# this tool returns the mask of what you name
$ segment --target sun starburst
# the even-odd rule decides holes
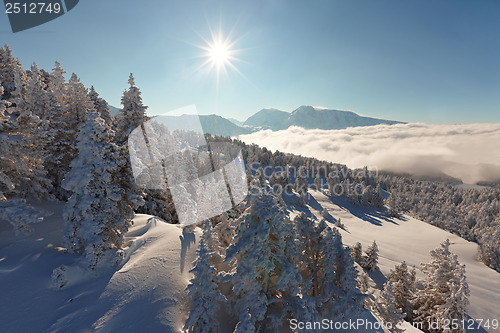
[[[241,75],[242,75],[235,65],[235,63],[241,60],[236,57],[239,51],[235,49],[235,45],[238,41],[231,38],[231,34],[224,36],[222,32],[217,33],[211,32],[211,40],[204,39],[205,45],[197,46],[201,49],[205,51],[202,56],[205,60],[200,66],[200,68],[207,68],[211,71],[215,71],[216,75],[217,83],[218,84],[222,74],[227,75],[228,71],[231,70],[236,72]]]

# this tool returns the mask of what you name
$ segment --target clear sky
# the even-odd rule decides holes
[[[26,32],[12,33],[5,13],[0,13],[0,42],[9,44],[26,69],[35,60],[41,68],[51,69],[57,59],[68,73],[76,72],[87,86],[94,85],[97,91],[111,104],[118,107],[129,73],[133,71],[150,114],[159,114],[194,103],[201,114],[214,113],[243,120],[264,107],[276,107],[289,112],[301,105],[313,105],[352,110],[363,115],[406,121],[439,123],[500,122],[500,0],[365,0],[316,0],[312,1],[280,0],[225,1],[165,0],[82,0],[75,8],[64,16]],[[211,40],[210,30],[220,31],[234,42],[232,49],[239,50],[235,56],[242,61],[233,61],[239,72],[229,70],[216,85],[216,71],[198,67],[206,60],[205,51],[196,46],[206,46],[205,40]]]

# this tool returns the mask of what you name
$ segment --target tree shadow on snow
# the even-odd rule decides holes
[[[318,202],[312,195],[308,193],[308,195],[307,204],[312,208],[316,210],[321,212],[323,209],[323,208]]]
[[[187,228],[183,228],[182,235],[179,236],[181,243],[180,264],[180,272],[183,273],[184,269],[187,250],[190,248],[191,244],[195,244],[196,238],[194,232],[190,232],[185,229]]]
[[[395,222],[393,218],[388,217],[384,212],[377,210],[371,207],[362,206],[358,206],[353,204],[349,202],[347,198],[336,196],[328,196],[333,203],[346,210],[354,216],[370,223],[377,226],[382,226],[382,221],[383,221],[397,225],[400,223]]]
[[[366,270],[365,271],[369,276],[375,283],[376,284],[376,288],[381,289],[383,289],[384,284],[386,283],[387,279],[382,273],[379,269],[378,269],[374,271],[370,271]]]

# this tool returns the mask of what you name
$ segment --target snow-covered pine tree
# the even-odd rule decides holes
[[[293,241],[294,237],[290,222],[285,217],[283,208],[271,193],[270,189],[265,189],[259,194],[251,197],[250,207],[239,217],[240,225],[236,237],[235,243],[227,249],[225,261],[229,262],[236,261],[236,270],[231,279],[233,283],[233,290],[236,297],[235,309],[240,319],[234,332],[258,332],[262,329],[276,331],[290,311],[297,315],[302,311],[300,299],[298,299],[300,276],[293,257]]]
[[[372,206],[375,208],[382,209],[384,206],[384,202],[382,194],[382,190],[380,184],[381,183],[378,183],[374,192],[372,196]]]
[[[65,243],[69,251],[76,253],[84,253],[88,264],[89,268],[95,268],[108,251],[113,248],[120,248],[123,244],[124,236],[132,222],[133,212],[125,190],[118,183],[118,163],[119,149],[113,141],[113,132],[92,106],[85,116],[85,120],[79,130],[77,147],[78,155],[71,163],[71,169],[63,183],[64,188],[73,193],[66,204],[63,214],[66,222]]]
[[[334,173],[336,172],[331,172],[328,174],[327,181],[329,193],[332,196],[336,194],[343,194],[341,193],[336,193],[337,190],[336,185],[340,183],[339,177]]]
[[[78,153],[77,145],[79,129],[86,120],[89,110],[94,110],[93,104],[88,95],[87,90],[75,73],[73,73],[68,83],[62,87],[56,86],[55,83],[62,78],[58,78],[51,83],[52,89],[61,89],[54,94],[57,100],[63,103],[51,119],[49,123],[52,139],[52,143],[49,148],[49,153],[52,159],[49,161],[50,171],[49,175],[56,188],[56,195],[61,199],[66,200],[71,194],[62,185],[63,181],[70,169],[70,164],[76,157]],[[56,67],[55,72],[60,76],[62,69]],[[62,85],[65,81],[57,83]]]
[[[7,199],[6,195],[15,189],[15,180],[14,180],[15,164],[8,155],[12,152],[12,142],[7,134],[9,117],[6,113],[6,110],[10,103],[3,100],[4,91],[4,87],[0,85],[0,106],[0,202],[6,201]]]
[[[321,191],[321,180],[319,172],[317,172],[314,181],[315,189],[319,191],[320,189]]]
[[[339,302],[341,295],[341,291],[339,287],[340,283],[339,279],[340,277],[340,259],[342,254],[343,248],[340,235],[335,227],[333,230],[327,226],[321,233],[320,241],[321,255],[319,264],[320,268],[320,276],[318,280],[320,283],[319,294],[317,298],[318,309],[321,309],[323,315],[328,317],[342,309],[339,309],[343,304]]]
[[[123,107],[115,118],[116,138],[116,142],[121,146],[126,146],[130,133],[136,128],[142,124],[147,120],[146,112],[147,106],[143,105],[140,89],[135,86],[135,78],[131,72],[128,82],[130,86],[128,90],[124,91],[121,101]]]
[[[335,223],[335,227],[343,229],[345,227],[342,222],[340,216]]]
[[[212,333],[216,333],[220,331],[217,315],[217,311],[220,309],[220,305],[226,302],[226,298],[220,292],[217,282],[217,270],[211,265],[213,253],[207,244],[211,242],[211,227],[207,222],[203,230],[203,234],[200,240],[197,252],[198,256],[194,263],[194,267],[189,271],[194,275],[186,289],[191,300],[191,309],[187,320],[184,326],[185,331],[191,333],[197,332]]]
[[[320,294],[321,274],[321,258],[322,254],[321,243],[322,232],[327,226],[324,220],[323,220],[317,225],[303,212],[294,219],[298,235],[298,264],[302,278],[302,295],[313,300]]]
[[[356,311],[361,310],[357,301],[360,297],[360,293],[357,287],[357,272],[354,266],[354,262],[351,256],[351,249],[343,246],[341,236],[338,229],[325,226],[321,233],[321,237],[319,238],[321,253],[319,260],[320,272],[320,284],[318,300],[318,307],[323,311],[323,315],[330,317],[335,316],[337,320],[341,321],[355,314]]]
[[[364,264],[363,268],[364,268],[370,271],[374,271],[378,269],[378,247],[376,243],[376,241],[373,241],[372,245],[365,250],[366,256],[364,259]]]
[[[367,273],[363,271],[359,276],[358,287],[362,293],[366,293],[368,291],[369,285],[369,277]]]
[[[362,309],[362,304],[364,299],[357,286],[358,271],[355,267],[354,261],[352,255],[352,251],[350,247],[342,247],[341,254],[336,266],[336,277],[337,285],[343,293],[341,298],[343,311],[340,313],[342,316],[342,320],[346,320],[348,318],[353,318],[357,316]],[[340,244],[342,240],[340,233],[336,229]]]
[[[457,255],[449,251],[450,242],[448,238],[440,247],[431,251],[431,262],[422,265],[422,271],[426,275],[423,281],[423,289],[417,291],[413,302],[413,306],[415,315],[415,321],[424,323],[424,330],[427,332],[444,332],[444,327],[445,320],[452,322],[460,322],[466,319],[466,308],[468,304],[469,289],[465,277],[465,266],[459,264]],[[458,328],[448,330],[451,332],[464,332],[462,325],[458,325]],[[432,327],[428,324],[437,322],[441,323],[438,328]]]
[[[152,201],[157,200],[153,197],[148,195],[148,191],[144,195],[135,182],[133,175],[128,148],[128,138],[131,132],[136,128],[142,125],[148,118],[145,113],[148,106],[144,106],[139,88],[135,86],[135,81],[134,76],[130,74],[128,82],[130,86],[128,90],[124,91],[121,101],[123,107],[120,111],[121,113],[114,118],[115,141],[120,148],[120,172],[121,176],[120,183],[122,187],[128,191],[129,202],[133,202],[134,210],[144,205],[145,201]],[[162,193],[154,193],[157,195],[162,195]],[[146,211],[153,214],[156,212]]]
[[[371,199],[372,189],[371,185],[368,185],[368,186],[364,188],[361,197],[360,204],[363,206],[369,206]]]
[[[57,106],[57,102],[52,92],[43,81],[40,71],[35,63],[32,64],[30,76],[25,90],[23,107],[26,114],[31,114],[33,119],[37,119],[29,125],[31,126],[24,128],[30,132],[24,139],[28,141],[27,146],[30,150],[27,154],[34,160],[36,160],[38,165],[33,170],[37,175],[38,183],[41,183],[41,187],[51,191],[59,184],[54,184],[49,173],[53,166],[53,157],[51,153],[53,152],[53,145],[56,144],[51,127],[51,122],[59,112],[60,108]]]
[[[394,198],[395,194],[391,194],[389,198],[386,200],[387,208],[387,214],[390,218],[391,217],[399,218],[400,216],[399,208],[398,208],[396,200]]]
[[[397,328],[398,323],[402,322],[404,315],[399,308],[395,305],[395,296],[394,296],[392,283],[389,281],[384,284],[384,288],[381,293],[376,299],[374,308],[377,313],[384,322],[384,326],[390,328],[391,332],[399,333],[405,331],[398,327]]]
[[[92,85],[89,91],[89,97],[92,102],[93,102],[95,110],[97,111],[99,115],[106,123],[111,125],[113,123],[113,119],[110,110],[108,103],[103,99],[101,98],[94,88]]]
[[[352,248],[352,256],[355,262],[359,264],[359,265],[363,267],[364,263],[363,264],[363,259],[362,244],[359,242],[357,242]]]
[[[34,108],[30,107],[33,105],[32,95],[27,95],[27,87],[32,80],[27,75],[25,71],[19,66],[10,67],[14,72],[14,89],[10,94],[10,105],[6,111],[9,118],[3,130],[6,135],[6,139],[11,140],[10,152],[8,152],[8,159],[15,164],[14,168],[16,172],[15,180],[18,194],[22,197],[30,196],[39,199],[47,197],[51,186],[46,174],[43,164],[42,146],[39,141],[40,135],[40,126],[41,122],[39,117],[33,113]]]
[[[6,43],[3,47],[0,48],[0,84],[3,86],[4,90],[2,97],[5,100],[11,101],[12,94],[16,89],[15,74],[21,66],[19,60],[14,58],[11,49]]]
[[[51,77],[48,86],[53,93],[57,101],[57,104],[61,106],[64,105],[64,101],[66,89],[66,81],[64,75],[66,73],[62,68],[60,63],[56,61],[53,69],[51,73]]]
[[[298,204],[300,205],[304,205],[307,201],[308,184],[307,181],[305,172],[305,168],[304,166],[300,166],[296,173],[296,177],[293,189],[295,191],[299,194],[299,199]]]
[[[407,266],[406,262],[403,261],[400,265],[396,265],[394,270],[391,270],[390,275],[388,280],[392,283],[392,287],[394,295],[396,307],[400,309],[405,316],[406,320],[412,320],[413,316],[412,309],[412,300],[414,296],[415,290],[416,273],[414,268],[410,271]]]

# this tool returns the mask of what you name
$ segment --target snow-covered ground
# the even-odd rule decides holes
[[[308,209],[320,219],[321,208],[326,208],[331,216],[336,219],[340,218],[345,227],[341,232],[345,244],[352,245],[359,241],[365,250],[375,239],[380,250],[379,267],[384,276],[375,274],[370,275],[375,282],[382,284],[395,265],[405,261],[410,266],[415,266],[419,268],[421,263],[426,263],[431,260],[429,251],[437,247],[448,238],[451,243],[450,250],[458,255],[460,263],[466,265],[466,275],[470,290],[468,314],[475,319],[491,320],[495,319],[500,320],[500,274],[482,263],[476,259],[477,249],[477,244],[465,240],[448,232],[408,216],[404,216],[400,219],[390,218],[379,212],[370,208],[354,206],[341,197],[334,197],[332,202],[331,198],[322,192],[311,190],[311,198]],[[417,277],[424,277],[417,268]],[[489,332],[494,332],[493,328],[485,330]]]
[[[137,215],[134,219],[134,225],[128,233],[124,262],[115,268],[93,276],[80,266],[78,257],[65,253],[58,246],[62,237],[61,207],[58,203],[39,207],[55,212],[43,222],[36,225],[34,233],[30,236],[15,237],[8,224],[0,223],[0,332],[83,332],[96,330],[102,332],[180,332],[188,312],[188,301],[184,290],[189,282],[189,270],[195,257],[199,231],[188,232],[149,215]],[[475,259],[477,245],[421,221],[405,216],[401,219],[388,218],[381,213],[369,208],[354,206],[339,196],[332,199],[321,192],[312,190],[308,206],[299,208],[320,218],[321,209],[326,208],[334,219],[340,218],[345,227],[341,232],[345,244],[352,245],[359,241],[365,249],[376,239],[380,252],[379,264],[381,271],[371,273],[372,287],[380,288],[389,272],[397,264],[403,261],[418,268],[421,263],[430,261],[429,251],[437,247],[447,238],[452,242],[451,250],[458,254],[461,263],[466,264],[467,278],[471,292],[468,314],[473,318],[490,319],[500,319],[500,275]],[[53,269],[65,264],[65,285],[61,288],[54,286],[51,274]],[[297,213],[296,207],[291,206],[291,215]]]
[[[125,263],[120,267],[92,276],[77,264],[78,257],[64,253],[52,244],[59,244],[62,232],[60,206],[54,205],[48,208],[54,212],[54,216],[37,225],[33,236],[16,238],[8,226],[0,231],[0,332],[85,332],[97,330],[103,332],[159,332],[180,331],[186,318],[188,303],[184,290],[190,280],[189,270],[194,259],[198,235],[194,233],[183,233],[181,228],[166,223],[155,217],[138,214],[134,219],[134,225],[128,234],[129,247],[125,251]],[[51,278],[51,271],[61,265],[66,265],[67,283],[63,288],[54,287]]]

